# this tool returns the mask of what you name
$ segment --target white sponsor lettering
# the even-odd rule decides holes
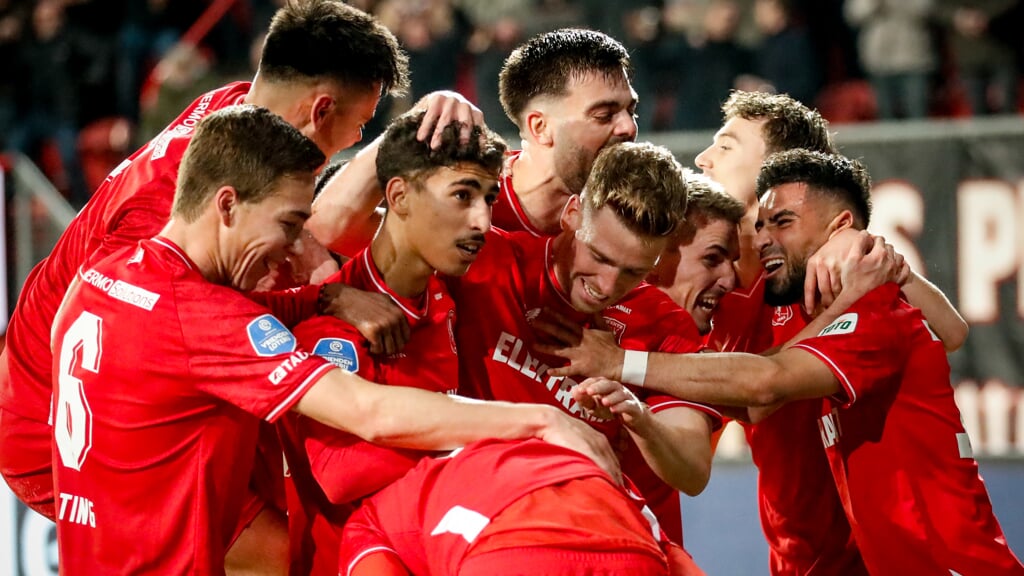
[[[112,297],[132,305],[151,311],[160,297],[160,295],[122,281],[118,279],[107,293]]]
[[[151,158],[154,160],[162,158],[166,155],[167,148],[171,140],[178,136],[189,134],[203,117],[206,113],[212,98],[212,93],[206,93],[189,115],[178,124],[160,134],[151,144],[152,149]]]
[[[302,362],[308,358],[309,354],[305,351],[299,350],[294,353],[279,364],[268,376],[269,381],[274,385],[278,385],[292,371]]]
[[[81,275],[84,282],[98,288],[109,296],[118,300],[146,310],[151,311],[159,299],[160,295],[120,280],[112,280],[94,269],[90,269]]]
[[[69,494],[61,492],[59,496],[61,502],[58,517],[58,521],[64,521],[96,528],[96,519],[92,501],[84,497]]]
[[[262,345],[272,352],[283,345],[291,343],[292,339],[291,333],[286,331],[282,331],[274,334],[262,342]]]
[[[602,419],[587,415],[582,408],[572,397],[571,389],[579,383],[570,378],[551,376],[547,375],[550,367],[542,362],[530,352],[525,342],[517,337],[506,332],[501,332],[492,354],[492,360],[505,365],[533,381],[543,385],[549,391],[553,393],[553,399],[556,404],[561,404],[569,413],[589,422],[598,422]]]
[[[841,437],[841,428],[839,420],[839,415],[837,410],[833,408],[832,412],[821,417],[819,421],[819,429],[824,447],[829,448],[835,445]]]

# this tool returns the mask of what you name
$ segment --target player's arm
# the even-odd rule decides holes
[[[910,304],[920,309],[933,330],[943,343],[947,351],[955,351],[963,345],[969,330],[967,323],[938,287],[910,269],[903,259],[882,237],[863,231],[845,229],[836,233],[808,259],[805,281],[805,309],[814,310],[819,301],[826,307],[831,307],[834,300],[847,288],[851,281],[858,279],[865,272],[859,268],[865,260],[869,263],[883,262],[891,273],[885,281],[894,281],[900,284],[904,295]],[[879,260],[880,255],[888,259],[884,261]]]
[[[601,415],[619,417],[647,462],[662,480],[674,488],[694,497],[705,488],[710,477],[712,453],[711,448],[711,423],[709,417],[700,411],[687,407],[667,408],[656,413],[646,404],[638,399],[629,389],[618,382],[600,378],[586,379],[572,390],[575,401]],[[610,414],[603,414],[601,409],[607,409]]]
[[[367,292],[339,282],[332,282],[316,286],[307,286],[291,290],[264,292],[253,292],[246,294],[250,299],[268,308],[287,326],[291,327],[315,315],[325,315],[334,316],[353,326],[370,344],[370,352],[376,354],[394,354],[401,350],[410,337],[411,332],[405,314],[384,294]]]
[[[300,398],[294,408],[298,412],[328,425],[356,435],[368,442],[390,446],[423,450],[439,450],[452,449],[485,438],[512,439],[537,438],[578,451],[588,456],[615,478],[619,477],[618,465],[613,451],[603,436],[579,420],[570,417],[554,407],[542,405],[475,401],[407,387],[378,385],[349,372],[333,369],[326,373]]]
[[[379,225],[383,215],[376,210],[384,196],[376,177],[376,155],[383,135],[365,147],[325,185],[313,204],[311,217],[305,226],[321,244],[334,252],[351,257],[370,243]],[[439,147],[443,130],[454,120],[462,124],[461,141],[468,142],[473,126],[484,124],[482,112],[459,93],[448,91],[436,91],[425,96],[411,108],[426,112],[417,136],[421,141],[430,139],[431,147]]]

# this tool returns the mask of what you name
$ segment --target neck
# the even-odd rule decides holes
[[[197,267],[200,274],[211,283],[223,285],[230,285],[230,276],[224,263],[219,256],[217,235],[208,231],[215,229],[202,221],[210,216],[204,213],[196,221],[188,223],[173,216],[166,226],[161,230],[160,235],[177,245]]]
[[[571,290],[571,283],[570,272],[574,256],[574,244],[575,240],[573,232],[568,231],[564,231],[554,238],[552,250],[553,268],[554,275],[558,282],[559,286],[559,290],[567,300],[570,300]]]
[[[520,204],[531,223],[538,229],[550,234],[559,232],[559,217],[566,202],[572,193],[557,174],[551,161],[524,150],[510,168],[512,185]]]
[[[374,261],[386,285],[397,294],[403,297],[412,299],[421,296],[425,291],[430,277],[434,274],[435,270],[419,256],[417,252],[409,247],[408,239],[397,230],[398,226],[389,226],[387,216],[384,225],[371,244],[370,249]]]

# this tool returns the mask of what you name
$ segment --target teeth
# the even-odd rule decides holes
[[[586,282],[583,282],[583,286],[585,291],[593,298],[597,300],[600,300],[604,298],[601,294],[594,292]]]
[[[784,264],[784,259],[780,258],[776,258],[765,261],[764,266],[765,269],[770,272],[780,267]]]

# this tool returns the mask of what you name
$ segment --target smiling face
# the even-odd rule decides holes
[[[624,71],[620,75],[608,76],[602,73],[594,72],[569,80],[567,95],[555,98],[547,97],[540,105],[552,130],[552,150],[555,173],[559,176],[571,193],[577,194],[581,192],[599,151],[610,144],[635,140],[637,133],[635,113],[638,98]]]
[[[749,206],[753,206],[756,199],[756,183],[759,171],[767,153],[766,145],[761,131],[766,120],[751,120],[738,117],[734,117],[729,119],[715,135],[712,144],[696,156],[695,162],[705,175],[722,185],[727,193]]]
[[[232,287],[246,292],[255,288],[259,280],[299,250],[298,240],[304,224],[310,215],[314,180],[311,174],[307,177],[286,177],[279,180],[272,193],[259,202],[238,202],[233,189],[227,188],[217,193],[233,195],[235,201],[231,204],[229,224],[221,239],[222,252],[221,259],[227,282]]]
[[[442,167],[433,171],[418,183],[411,183],[402,198],[395,199],[402,204],[393,206],[384,225],[401,226],[410,246],[429,267],[448,275],[457,276],[464,274],[475,260],[485,241],[485,232],[490,228],[491,208],[498,195],[497,175],[471,162],[463,162],[451,167]]]
[[[739,242],[737,226],[728,220],[716,219],[698,226],[692,241],[668,246],[648,280],[666,292],[676,304],[686,309],[692,316],[703,335],[711,330],[711,318],[724,295],[734,289],[736,284],[736,274],[734,263],[739,257]]]
[[[562,218],[564,245],[556,254],[555,272],[574,309],[587,313],[596,313],[617,303],[631,290],[638,286],[654,267],[667,242],[666,237],[650,238],[641,236],[629,230],[611,208],[606,206],[585,214],[578,197],[572,196]]]
[[[813,193],[808,194],[807,184],[795,182],[780,185],[769,189],[762,198],[759,218],[756,225],[758,233],[756,242],[766,274],[765,302],[777,306],[799,302],[802,297],[807,262],[810,256],[827,241],[830,231],[829,222],[833,216],[828,205]]]

